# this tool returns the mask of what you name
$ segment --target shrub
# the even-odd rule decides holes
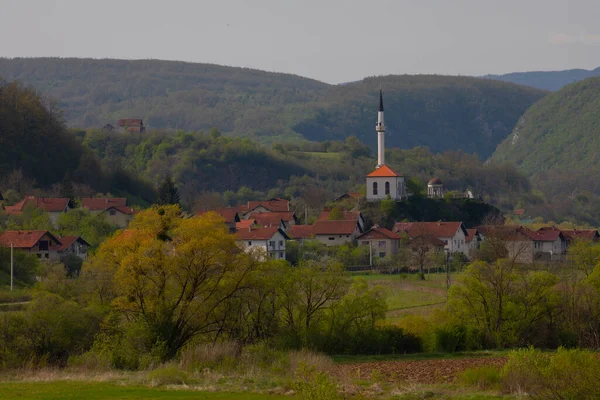
[[[530,397],[545,399],[577,399],[583,400],[600,398],[600,388],[597,383],[597,377],[600,373],[600,360],[596,354],[588,351],[559,348],[555,354],[547,354],[532,348],[510,352],[507,363],[501,373],[501,382],[503,390],[510,393],[527,393]]]
[[[463,384],[476,387],[481,390],[487,390],[495,388],[498,386],[500,378],[500,372],[499,368],[492,366],[483,366],[481,367],[468,369],[463,372],[460,377],[460,380]]]
[[[451,353],[469,350],[478,350],[483,348],[483,339],[481,334],[476,330],[464,325],[450,322],[442,325],[435,330],[435,347],[437,351]]]
[[[147,374],[146,381],[152,386],[175,385],[179,384],[180,385],[185,384],[189,379],[188,375],[180,369],[174,366],[167,366],[159,368],[152,371]]]
[[[190,370],[201,370],[205,368],[216,369],[234,369],[241,353],[241,347],[239,343],[232,341],[224,341],[220,342],[195,344],[188,346],[180,352],[180,364],[183,369]]]
[[[292,385],[299,399],[304,400],[333,400],[340,399],[335,382],[331,378],[327,372],[318,372],[315,367],[309,367],[306,365],[302,365],[296,375],[296,379]]]

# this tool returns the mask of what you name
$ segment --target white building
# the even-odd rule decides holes
[[[272,227],[256,228],[249,227],[249,228],[237,231],[236,235],[238,244],[247,251],[258,251],[263,252],[267,256],[274,259],[286,259],[286,240],[290,239],[286,233],[277,226]]]
[[[333,246],[353,242],[361,233],[360,227],[357,221],[353,220],[317,220],[313,226],[312,231],[314,238],[327,246]]]
[[[406,197],[405,179],[403,175],[397,173],[385,164],[385,137],[384,110],[381,89],[380,92],[380,101],[378,113],[378,121],[376,126],[376,130],[378,135],[378,162],[375,170],[366,176],[366,195],[367,201],[380,201],[388,198],[395,201],[399,201]]]
[[[405,232],[411,240],[412,239],[421,236],[429,236],[434,237],[444,242],[444,250],[449,253],[460,252],[469,257],[470,246],[467,242],[468,232],[462,222],[449,222],[439,221],[437,222],[401,222],[394,225],[393,232],[398,233]]]
[[[427,194],[429,198],[442,198],[443,196],[443,185],[442,181],[438,178],[433,178],[428,182],[427,187]]]

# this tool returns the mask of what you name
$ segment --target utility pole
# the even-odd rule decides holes
[[[446,275],[447,281],[447,289],[449,289],[451,285],[450,274],[450,266],[449,264],[450,254],[451,253],[447,252],[446,263],[446,269],[447,277]]]
[[[14,245],[11,241],[11,255],[10,274],[10,290],[12,293],[13,289],[13,285],[14,265]]]

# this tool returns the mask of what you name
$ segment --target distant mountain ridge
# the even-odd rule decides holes
[[[383,85],[386,108],[386,144],[390,147],[410,148],[425,145],[437,153],[449,149],[479,154],[483,158],[487,158],[512,129],[524,111],[548,92],[503,82],[476,78],[427,75],[410,75],[373,77],[342,85],[332,85],[294,75],[215,65],[153,60],[110,60],[43,58],[0,59],[0,76],[8,80],[19,80],[36,88],[41,94],[56,99],[69,127],[99,128],[109,123],[114,125],[119,118],[142,118],[148,129],[206,131],[213,127],[230,136],[248,137],[266,144],[287,141],[313,140],[317,141],[338,140],[354,135],[374,149],[376,145],[375,125],[378,88]]]
[[[558,71],[543,71],[517,72],[499,75],[486,75],[482,78],[504,81],[537,88],[544,90],[555,91],[559,90],[565,86],[585,79],[591,77],[600,76],[600,67],[592,70],[578,69],[574,69]]]

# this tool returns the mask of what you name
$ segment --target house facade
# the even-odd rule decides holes
[[[237,241],[238,245],[246,251],[256,251],[264,253],[268,257],[274,259],[286,259],[286,241],[290,239],[286,233],[278,227],[258,228],[253,228],[251,227],[246,230],[240,230],[236,232]]]
[[[406,233],[410,239],[425,235],[434,237],[440,240],[444,243],[444,250],[449,253],[460,252],[468,256],[470,247],[466,241],[468,234],[467,230],[462,222],[453,222],[439,221],[437,222],[412,222],[406,223],[402,222],[394,224],[393,232],[398,233]]]
[[[400,236],[385,228],[374,227],[356,238],[358,245],[369,246],[372,260],[375,257],[382,259],[386,257],[396,255],[399,249],[401,237]]]
[[[357,221],[344,221],[325,220],[321,221],[316,221],[313,226],[312,233],[315,239],[318,240],[327,246],[332,246],[345,244],[354,241],[361,233],[360,227]]]
[[[91,245],[79,236],[63,236],[59,238],[60,244],[57,249],[58,257],[60,258],[65,257],[71,255],[75,255],[83,260],[87,260],[88,250],[91,246]]]
[[[91,214],[104,213],[109,223],[116,226],[123,228],[127,227],[129,223],[135,214],[135,210],[127,205],[127,198],[82,198],[82,208],[88,209]]]
[[[50,198],[30,196],[26,196],[23,200],[11,206],[5,206],[5,212],[9,215],[21,215],[26,207],[32,207],[40,209],[47,213],[53,225],[55,225],[59,217],[70,209],[70,198]]]

